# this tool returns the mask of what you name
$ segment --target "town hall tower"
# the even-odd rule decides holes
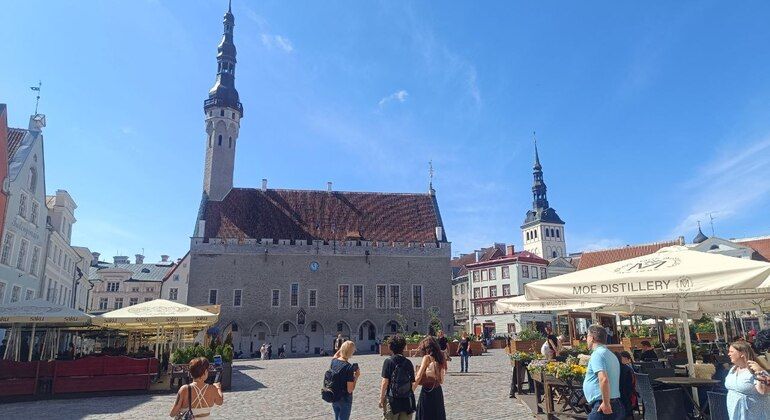
[[[547,188],[543,178],[543,174],[536,143],[535,145],[535,162],[533,168],[533,184],[532,188],[533,198],[533,206],[531,210],[527,211],[525,220],[522,226],[522,239],[525,250],[533,253],[543,258],[549,259],[566,256],[566,242],[564,228],[564,222],[558,215],[554,209],[550,207],[547,197]]]

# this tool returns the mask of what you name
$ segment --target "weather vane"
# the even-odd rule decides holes
[[[39,81],[37,86],[34,86],[30,87],[31,90],[37,92],[36,99],[35,115],[39,114],[38,113],[38,109],[42,84],[42,83],[43,82]]]
[[[432,183],[434,176],[434,169],[432,164],[432,160],[430,160],[429,163],[429,189],[432,190],[433,188]]]

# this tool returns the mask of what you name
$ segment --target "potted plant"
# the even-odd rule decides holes
[[[650,336],[650,327],[642,325],[638,327],[636,331],[627,333],[625,337],[622,340],[623,347],[628,351],[630,351],[636,348],[641,348],[641,341],[652,341],[652,338]]]
[[[716,341],[716,336],[714,324],[711,322],[704,322],[695,324],[696,338],[700,341]]]
[[[223,362],[220,379],[223,390],[230,390],[232,382],[232,371],[233,349],[230,344],[220,344],[209,347],[201,346],[189,346],[176,349],[171,355],[170,360],[174,367],[171,371],[182,371],[187,372],[187,366],[192,359],[199,357],[204,357],[208,359],[210,363],[214,363],[214,355],[220,355]]]
[[[546,338],[543,334],[538,331],[528,328],[518,333],[516,339],[511,341],[511,352],[516,351],[533,352],[538,353]]]

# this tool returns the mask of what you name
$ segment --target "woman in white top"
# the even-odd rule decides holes
[[[730,420],[766,420],[770,418],[770,386],[768,386],[768,375],[765,369],[757,361],[754,351],[747,342],[735,342],[730,345],[728,354],[733,365],[725,379],[725,386],[728,390],[727,399],[728,413]]]
[[[200,418],[209,416],[214,405],[222,405],[223,401],[223,396],[220,383],[214,383],[213,386],[205,383],[208,376],[209,361],[202,356],[191,361],[189,365],[189,370],[190,374],[193,379],[192,383],[180,387],[175,404],[170,413],[170,417],[175,417],[179,414],[191,410],[195,418]]]

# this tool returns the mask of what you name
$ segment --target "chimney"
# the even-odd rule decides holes
[[[437,241],[442,241],[443,239],[443,228],[442,226],[438,226],[435,228],[436,240]]]
[[[144,256],[141,254],[135,254],[135,263],[138,264],[143,264],[144,262]]]
[[[514,255],[515,251],[514,250],[514,245],[508,245],[506,248],[506,256],[510,256]]]
[[[169,258],[169,255],[161,255],[161,262],[168,262]]]
[[[114,264],[127,264],[129,263],[128,256],[114,256],[113,259],[114,260]]]
[[[479,262],[481,258],[482,254],[483,256],[483,251],[479,250],[475,250],[474,252],[475,256],[475,262]]]
[[[329,181],[327,183],[327,192],[332,192],[332,183],[333,182]]]
[[[267,190],[267,180],[268,179],[264,178],[262,180],[262,190],[263,192]]]
[[[97,266],[99,261],[100,253],[98,252],[92,252],[92,259],[91,266]]]

